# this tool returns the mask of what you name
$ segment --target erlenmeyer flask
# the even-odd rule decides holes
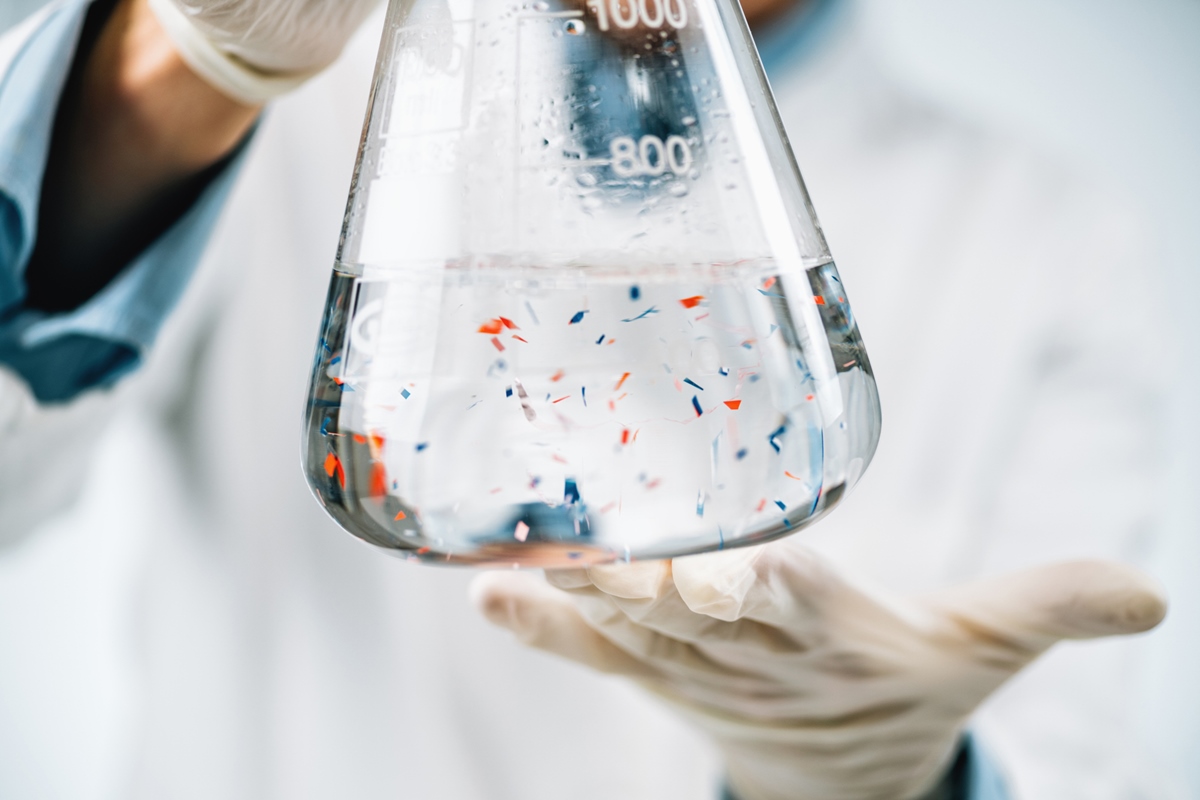
[[[306,417],[305,472],[319,501],[344,528],[373,544],[412,558],[449,563],[567,565],[671,556],[764,541],[800,529],[830,510],[858,479],[874,453],[881,422],[875,383],[847,298],[793,159],[737,0],[392,0],[315,363]]]

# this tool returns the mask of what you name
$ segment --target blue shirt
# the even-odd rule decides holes
[[[91,389],[108,387],[138,366],[153,343],[163,323],[180,298],[200,258],[233,183],[237,165],[226,168],[208,186],[191,209],[89,301],[70,313],[53,314],[25,308],[25,269],[34,248],[43,175],[48,155],[58,102],[68,76],[88,8],[87,0],[75,0],[53,12],[21,49],[6,74],[0,77],[0,363],[21,374],[41,403],[64,403]]]

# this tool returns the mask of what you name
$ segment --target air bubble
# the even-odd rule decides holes
[[[696,124],[697,120],[694,116],[687,115],[681,119],[681,123],[685,126],[691,126]]]
[[[584,22],[580,20],[569,20],[564,26],[565,32],[570,35],[582,35],[586,30],[586,26]]]
[[[672,182],[668,188],[668,192],[675,197],[682,197],[688,195],[689,189],[687,185],[681,182]]]
[[[596,186],[597,182],[597,179],[595,175],[591,173],[586,172],[579,174],[576,178],[576,182],[581,186],[589,188]]]

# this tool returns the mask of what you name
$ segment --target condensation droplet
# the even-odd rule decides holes
[[[597,183],[597,179],[595,175],[591,173],[581,173],[576,178],[577,183],[581,186],[586,187],[594,187]]]
[[[687,185],[681,182],[674,182],[669,185],[668,190],[671,195],[675,197],[682,197],[688,194],[689,190]]]
[[[570,35],[582,35],[586,30],[586,26],[584,22],[580,20],[570,20],[563,26],[566,33]]]
[[[695,125],[697,121],[695,117],[690,115],[683,117],[681,121],[684,126],[690,126]]]

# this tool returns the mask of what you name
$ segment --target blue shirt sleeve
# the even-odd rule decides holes
[[[949,771],[942,782],[927,798],[931,800],[1010,800],[1010,795],[1005,778],[999,768],[973,736],[967,734],[963,738],[958,752]],[[724,787],[720,800],[738,800],[729,788]]]
[[[52,314],[25,307],[25,271],[34,247],[41,190],[59,98],[67,79],[88,8],[86,0],[72,0],[50,13],[26,42],[0,80],[0,363],[22,376],[41,403],[64,403],[89,390],[108,387],[139,366],[166,318],[178,302],[202,254],[237,174],[240,153],[214,178],[188,212],[89,301],[71,312]]]

